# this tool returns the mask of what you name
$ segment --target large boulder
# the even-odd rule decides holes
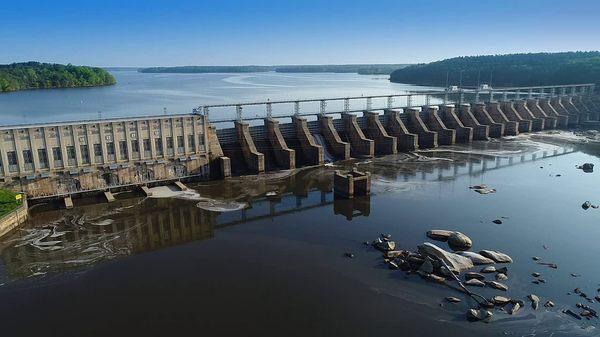
[[[426,242],[418,246],[418,250],[422,255],[436,258],[442,261],[454,272],[461,272],[473,268],[474,266],[472,262],[469,258],[447,251],[431,243]]]
[[[471,248],[472,246],[472,241],[469,237],[464,234],[460,232],[453,232],[448,238],[448,244],[452,250],[457,251],[465,251]]]
[[[426,233],[427,237],[428,237],[434,240],[443,241],[447,241],[450,236],[454,233],[453,231],[445,230],[430,230]]]

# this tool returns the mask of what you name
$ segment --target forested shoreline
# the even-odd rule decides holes
[[[440,86],[453,85],[474,86],[484,83],[499,87],[504,86],[524,86],[587,83],[600,83],[600,52],[596,51],[584,52],[535,53],[458,57],[430,63],[413,65],[392,72],[390,76],[391,82],[431,86]]]
[[[102,68],[85,66],[76,66],[69,64],[65,65],[34,62],[27,62],[23,63],[16,63],[5,65],[0,65],[0,92],[9,92],[23,90],[39,89],[60,88],[88,87],[112,85],[116,84],[115,78],[108,72]]]

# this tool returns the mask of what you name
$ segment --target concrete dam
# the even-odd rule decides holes
[[[173,183],[185,190],[184,181],[195,180],[223,179],[231,176],[322,165],[329,161],[372,157],[459,143],[465,143],[546,130],[579,127],[597,127],[600,123],[600,103],[593,84],[503,88],[452,88],[389,95],[258,102],[202,106],[187,114],[6,126],[0,127],[0,184],[5,188],[24,192],[31,201],[47,199],[64,199],[65,207],[72,207],[72,197],[104,193],[108,202],[113,198],[111,192],[128,189]],[[236,117],[228,119],[210,119],[220,109],[235,109]],[[264,114],[246,117],[246,109],[264,109]],[[316,108],[305,112],[307,105]],[[278,107],[283,113],[276,114]]]

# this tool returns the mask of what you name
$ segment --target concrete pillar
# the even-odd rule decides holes
[[[600,106],[598,106],[591,96],[587,95],[582,97],[582,101],[590,111],[589,119],[593,121],[598,121],[600,118]]]
[[[359,126],[357,120],[357,116],[352,114],[343,114],[342,119],[344,123],[344,127],[347,138],[351,146],[351,152],[352,156],[357,157],[374,157],[375,151],[375,145],[373,140],[367,139],[362,131]]]
[[[532,128],[532,124],[531,120],[523,118],[516,110],[512,101],[502,101],[498,107],[510,121],[513,121],[517,123],[518,130],[520,133],[525,132],[531,132]]]
[[[568,128],[569,116],[558,111],[552,106],[550,98],[539,98],[539,104],[542,109],[547,115],[556,117],[557,119],[556,128]]]
[[[509,120],[502,110],[501,110],[498,102],[488,102],[486,108],[489,114],[495,122],[504,124],[504,135],[516,135],[519,133],[518,126],[518,122]]]
[[[324,137],[333,153],[332,154],[341,160],[350,159],[350,144],[341,140],[341,138],[333,125],[333,121],[331,116],[319,115],[318,117],[321,135]]]
[[[443,145],[453,145],[456,140],[456,134],[455,130],[447,128],[441,119],[438,113],[440,109],[436,106],[426,106],[421,109],[424,111],[424,118],[422,118],[425,122],[429,130],[432,131],[437,132],[438,136],[438,144]]]
[[[398,150],[403,151],[412,151],[418,149],[418,135],[409,132],[408,129],[400,117],[401,111],[398,109],[386,109],[385,114],[387,117],[387,125],[386,123],[388,134],[389,134],[397,138],[397,142]]]
[[[447,105],[440,107],[442,108],[436,112],[446,127],[455,131],[455,141],[459,143],[470,143],[473,139],[473,128],[465,126],[459,118],[455,112],[455,109],[453,105]]]
[[[572,97],[572,101],[576,108],[578,109],[583,120],[588,121],[592,120],[591,116],[592,112],[583,101],[583,97],[581,95],[577,95]]]
[[[472,128],[472,140],[489,140],[489,132],[490,126],[481,124],[472,113],[470,104],[460,104],[459,108],[457,113],[453,111],[453,114],[457,116],[464,126]],[[447,107],[452,107],[452,110],[454,110],[454,106],[448,105],[443,108],[447,110]]]
[[[489,128],[488,136],[494,138],[501,138],[505,133],[505,127],[504,122],[498,122],[493,118],[492,118],[487,109],[486,104],[482,102],[477,102],[473,110],[471,110],[474,116],[480,124],[487,125]]]
[[[577,114],[573,114],[568,110],[567,109],[563,103],[562,100],[561,96],[556,96],[558,97],[553,97],[551,100],[551,104],[554,109],[560,114],[566,115],[569,117],[568,120],[568,126],[571,127],[577,126],[579,123],[579,117]]]
[[[237,138],[242,151],[243,156],[247,165],[249,169],[255,173],[259,173],[264,172],[265,169],[264,154],[258,152],[255,145],[250,133],[248,123],[241,122],[235,121],[235,127],[237,134]]]
[[[406,108],[405,112],[407,115],[407,126],[410,132],[418,135],[419,148],[430,148],[438,146],[438,136],[437,132],[430,131],[426,125],[423,121],[420,116],[420,110],[413,108]]]
[[[312,165],[322,165],[324,162],[324,148],[320,145],[317,144],[315,140],[308,127],[306,119],[296,116],[292,116],[292,122],[296,131],[296,136],[298,139],[303,156],[308,163]]]
[[[267,129],[267,133],[268,141],[272,147],[275,155],[275,159],[278,165],[279,166],[285,169],[291,169],[295,168],[295,152],[293,149],[289,149],[280,130],[279,125],[279,121],[275,120],[271,118],[266,118],[264,122]]]
[[[367,128],[366,132],[369,137],[374,140],[375,144],[375,152],[379,155],[397,154],[397,141],[396,137],[390,136],[385,129],[381,123],[379,119],[379,114],[375,112],[369,111],[365,111],[364,116],[367,120]]]
[[[557,124],[557,118],[553,116],[548,115],[542,110],[540,105],[538,99],[532,99],[534,98],[525,100],[526,105],[529,110],[535,117],[540,118],[544,120],[543,127],[545,129],[555,129]]]
[[[536,117],[531,110],[527,107],[526,100],[519,100],[515,102],[514,101],[513,105],[518,114],[525,120],[530,120],[531,126],[531,131],[540,131],[545,128],[544,119]]]

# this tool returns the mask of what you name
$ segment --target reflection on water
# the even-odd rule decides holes
[[[78,199],[73,210],[53,210],[48,206],[35,206],[28,224],[1,242],[0,292],[9,300],[5,310],[21,303],[20,296],[36,298],[41,281],[59,277],[66,287],[81,286],[72,275],[88,275],[79,293],[91,301],[99,300],[93,290],[107,282],[112,286],[102,294],[118,292],[120,303],[130,312],[159,310],[165,298],[172,298],[170,310],[186,316],[197,312],[199,297],[208,309],[187,321],[202,325],[209,335],[216,335],[233,320],[256,332],[274,321],[259,314],[278,315],[280,306],[286,308],[277,319],[284,327],[293,326],[300,335],[316,335],[342,316],[347,323],[334,331],[350,331],[359,326],[370,332],[374,326],[388,333],[410,325],[407,336],[428,335],[419,329],[427,328],[430,333],[466,331],[473,335],[554,335],[594,334],[596,321],[574,322],[560,313],[581,299],[566,294],[578,286],[592,295],[600,279],[594,262],[600,251],[597,243],[599,211],[583,211],[580,206],[585,199],[598,204],[596,175],[576,170],[574,165],[589,161],[597,163],[597,148],[535,141],[534,137],[520,136],[501,141],[479,142],[359,161],[337,162],[330,166],[234,178],[196,184],[184,196],[169,188],[157,188],[156,198],[143,198],[133,193],[122,193],[113,204]],[[473,239],[473,249],[496,249],[509,253],[516,261],[509,266],[508,296],[523,299],[531,292],[556,303],[556,308],[524,309],[514,317],[497,311],[493,324],[467,325],[463,319],[470,300],[451,306],[440,301],[446,296],[462,296],[454,291],[379,265],[380,254],[361,244],[383,233],[391,233],[402,249],[413,249],[427,239],[423,233],[433,228],[463,231]],[[333,171],[353,168],[372,172],[372,195],[347,200],[333,197]],[[484,183],[498,190],[495,194],[479,195],[467,187]],[[548,283],[531,284],[530,274],[539,271]],[[535,263],[533,255],[558,265],[557,270]],[[31,290],[10,297],[23,284],[32,285]],[[157,325],[151,319],[137,317],[151,329]],[[324,299],[332,309],[326,313],[318,308]],[[309,317],[314,326],[293,320],[298,317]],[[480,290],[486,296],[498,295],[486,287]],[[176,287],[161,288],[164,282],[178,282]],[[98,327],[86,320],[78,327]],[[354,259],[343,258],[343,252],[353,252]],[[110,320],[129,326],[116,315]],[[174,321],[167,319],[159,322],[170,327]],[[503,218],[502,225],[492,224],[493,219]],[[111,302],[95,312],[114,307]],[[65,306],[80,304],[66,299]],[[241,304],[237,313],[231,303]],[[132,268],[140,273],[126,273]]]

